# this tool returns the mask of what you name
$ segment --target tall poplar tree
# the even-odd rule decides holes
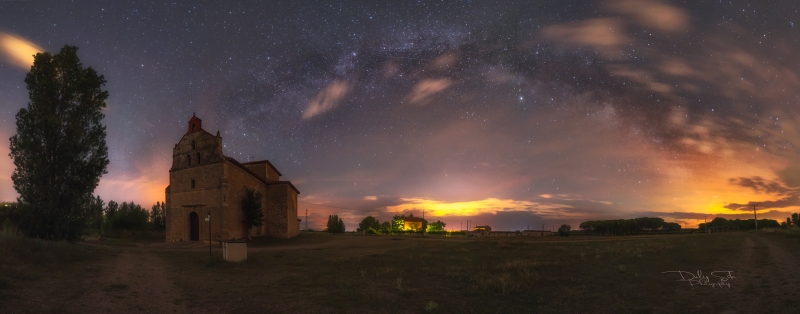
[[[29,96],[29,103],[16,114],[17,133],[10,138],[10,155],[15,166],[12,179],[21,207],[21,226],[31,236],[46,239],[76,241],[90,216],[85,206],[98,184],[101,176],[107,173],[108,153],[106,142],[106,128],[101,122],[109,93],[102,89],[107,80],[90,67],[84,68],[77,55],[77,47],[64,46],[58,54],[38,53],[34,56],[34,62],[25,79]]]

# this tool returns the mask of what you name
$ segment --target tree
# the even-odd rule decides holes
[[[387,221],[384,222],[380,224],[380,229],[382,232],[386,232],[391,230],[391,223]]]
[[[394,215],[392,219],[393,227],[394,231],[400,231],[404,229],[405,217],[402,215]]]
[[[792,221],[791,225],[797,226],[800,227],[800,213],[795,213],[791,215],[791,221]]]
[[[158,202],[152,206],[151,211],[151,222],[155,230],[165,230],[165,221],[166,203]]]
[[[559,236],[560,236],[564,237],[569,236],[569,231],[570,233],[571,226],[566,224],[563,224],[560,228],[559,226],[558,232]]]
[[[380,225],[379,221],[375,218],[371,216],[366,216],[359,224],[358,230],[356,231],[361,231],[370,230],[371,228],[371,232],[376,233],[379,228],[380,230]]]
[[[104,210],[105,218],[106,221],[110,221],[116,213],[118,211],[119,207],[118,203],[112,200],[110,200]]]
[[[439,220],[436,221],[427,225],[427,227],[426,231],[429,232],[438,232],[445,231],[446,223],[443,222]]]
[[[90,228],[97,229],[101,229],[103,220],[103,208],[105,204],[103,200],[98,196],[94,197],[90,199],[87,210],[90,218],[89,225],[90,223]]]
[[[16,168],[11,176],[15,190],[19,193],[18,201],[22,207],[21,227],[31,236],[51,240],[63,239],[74,242],[78,238],[86,224],[88,216],[84,205],[93,193],[102,175],[107,173],[108,157],[105,126],[100,123],[109,93],[101,89],[107,81],[91,67],[84,68],[77,55],[77,47],[64,46],[56,56],[46,52],[36,54],[32,66],[25,79],[29,96],[28,106],[19,110],[16,116],[17,133],[10,138],[10,156]]]
[[[663,230],[672,231],[676,231],[681,230],[681,225],[678,223],[665,222],[663,228],[662,228]]]
[[[329,218],[327,223],[327,227],[326,231],[332,233],[344,233],[345,231],[345,226],[342,219],[337,216],[339,215],[329,215]]]
[[[245,237],[249,238],[251,230],[253,226],[261,226],[263,223],[264,215],[261,204],[261,194],[253,189],[245,189],[245,194],[242,200],[241,206],[244,218],[242,221],[245,227],[246,232]]]
[[[134,202],[124,202],[119,206],[119,210],[112,217],[110,222],[112,229],[117,230],[139,231],[147,229],[149,217],[149,212]]]

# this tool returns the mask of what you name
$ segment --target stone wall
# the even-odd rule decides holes
[[[267,216],[266,222],[268,222],[267,235],[274,237],[287,238],[293,237],[299,234],[299,223],[297,220],[297,194],[293,188],[287,183],[276,183],[267,186],[266,200]]]
[[[264,209],[266,191],[264,184],[247,172],[231,162],[226,161],[227,175],[230,183],[227,195],[230,199],[228,208],[225,219],[229,222],[226,226],[230,232],[230,237],[240,239],[245,238],[245,233],[244,226],[241,222],[244,218],[241,209],[241,202],[245,194],[246,188],[254,189],[262,195],[262,209]],[[264,235],[264,226],[260,227],[254,227],[251,231],[251,235],[256,236]]]

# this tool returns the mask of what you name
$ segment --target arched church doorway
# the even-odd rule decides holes
[[[193,211],[190,215],[190,240],[193,241],[199,241],[199,218],[197,213]]]

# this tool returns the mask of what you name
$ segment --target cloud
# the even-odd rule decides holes
[[[335,80],[322,89],[314,99],[308,103],[307,108],[303,114],[302,119],[309,119],[318,114],[331,110],[336,107],[352,88],[352,84],[343,80]]]
[[[607,6],[612,12],[630,14],[635,17],[635,21],[644,26],[654,28],[666,32],[678,32],[687,30],[689,26],[689,16],[684,10],[668,5],[656,0],[652,1],[642,0],[620,0],[622,1],[609,2]]]
[[[777,173],[781,179],[787,186],[794,187],[800,187],[800,162],[794,162],[784,169]]]
[[[781,208],[800,206],[800,189],[786,187],[783,183],[771,180],[766,180],[759,176],[749,178],[741,177],[728,179],[731,184],[753,189],[756,193],[762,193],[780,196],[777,200],[754,201],[750,201],[746,204],[742,203],[730,203],[723,207],[734,210],[751,210],[755,204],[758,209]]]
[[[114,200],[118,202],[128,201],[145,202],[139,205],[147,207],[158,201],[164,201],[165,193],[165,189],[169,183],[165,178],[152,178],[148,176],[142,176],[137,178],[115,177],[110,178],[102,177],[94,195],[100,195],[105,201]]]
[[[672,91],[672,87],[666,84],[656,81],[653,74],[644,70],[636,70],[624,65],[608,65],[608,70],[614,75],[626,77],[634,81],[642,84],[644,88],[655,92],[664,93],[669,93]]]
[[[452,85],[452,81],[443,77],[442,79],[425,79],[416,84],[406,98],[413,104],[424,105],[430,101],[430,97],[434,94],[439,92],[447,88]]]
[[[752,188],[755,192],[762,192],[772,194],[784,195],[791,192],[796,191],[788,188],[782,184],[775,181],[769,180],[765,180],[758,176],[750,178],[732,178],[729,180],[732,184],[739,185],[739,186]]]
[[[364,200],[372,201],[376,201],[377,200],[377,196],[364,196]]]
[[[3,56],[2,60],[12,65],[28,71],[33,63],[34,59],[33,55],[44,50],[44,49],[25,39],[9,33],[0,32],[0,56]]]
[[[435,59],[430,63],[431,68],[436,70],[443,71],[448,69],[458,62],[459,58],[457,54],[453,52],[448,52],[442,54]]]
[[[631,42],[624,34],[623,24],[619,19],[613,18],[595,18],[584,21],[565,23],[545,27],[541,32],[542,36],[549,40],[571,46],[586,46],[593,47],[608,57],[612,58],[620,56],[618,46],[627,44]]]
[[[752,201],[746,204],[738,203],[731,203],[723,207],[733,210],[737,210],[746,211],[752,210],[754,204],[758,210],[766,209],[779,208],[783,208],[800,206],[800,197],[797,195],[793,195],[788,197],[782,198],[776,200],[760,201]]]

